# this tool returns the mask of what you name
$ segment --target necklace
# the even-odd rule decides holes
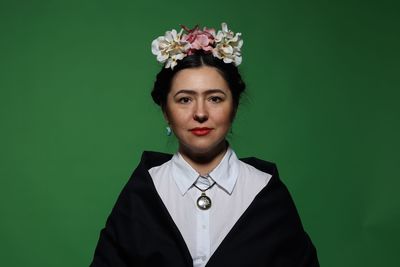
[[[197,206],[202,210],[208,210],[211,206],[212,203],[210,198],[207,196],[205,192],[209,189],[213,187],[216,183],[214,180],[214,183],[210,185],[210,186],[205,189],[203,189],[199,188],[195,183],[194,186],[202,192],[200,197],[197,200]]]

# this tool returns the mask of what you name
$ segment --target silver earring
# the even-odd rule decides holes
[[[171,128],[168,126],[166,126],[166,134],[167,136],[171,136],[172,132]]]

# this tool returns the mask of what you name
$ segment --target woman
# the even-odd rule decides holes
[[[152,50],[164,67],[157,76],[152,93],[153,99],[161,108],[168,126],[168,134],[173,132],[179,142],[178,152],[173,155],[154,152],[144,152],[140,163],[122,192],[101,234],[91,266],[210,266],[319,266],[314,246],[304,231],[295,207],[287,190],[280,180],[275,165],[255,158],[239,159],[226,140],[238,108],[240,97],[245,88],[237,67],[241,62],[241,45],[240,33],[234,34],[222,23],[222,30],[217,33],[212,29],[186,28],[178,33],[174,30],[153,41]]]

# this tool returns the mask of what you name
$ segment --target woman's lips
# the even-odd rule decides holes
[[[212,130],[211,128],[203,127],[201,128],[194,128],[189,130],[195,135],[198,136],[202,136],[206,135]]]

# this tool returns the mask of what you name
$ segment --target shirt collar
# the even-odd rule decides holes
[[[208,175],[222,188],[229,194],[231,194],[233,190],[237,180],[239,172],[239,161],[234,151],[229,147],[228,148],[224,156],[220,162]],[[199,173],[195,170],[192,167],[182,156],[178,151],[172,158],[172,170],[173,178],[181,193],[183,195],[190,189],[195,182],[199,176]]]

